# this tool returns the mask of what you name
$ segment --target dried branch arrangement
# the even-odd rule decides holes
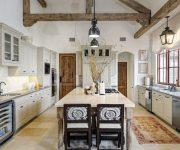
[[[101,75],[107,66],[110,64],[111,60],[104,58],[104,59],[103,61],[98,63],[97,60],[98,59],[94,56],[92,56],[90,57],[90,61],[89,65],[92,77],[93,82],[95,82],[95,83],[100,79]]]

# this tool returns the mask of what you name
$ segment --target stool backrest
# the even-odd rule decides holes
[[[91,105],[89,104],[64,104],[64,116],[65,124],[68,123],[88,123],[90,122],[91,124]]]
[[[124,104],[100,104],[98,105],[97,106],[97,124],[99,127],[99,123],[119,123],[123,125],[124,121]]]

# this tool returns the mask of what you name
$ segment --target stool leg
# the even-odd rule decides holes
[[[92,145],[92,139],[91,130],[89,130],[88,135],[88,143],[90,149]]]
[[[122,141],[121,137],[121,133],[118,133],[118,148],[119,148],[121,144],[121,139]]]
[[[64,140],[65,150],[67,150],[67,139],[68,141],[67,137],[67,133],[65,132],[64,136]]]
[[[96,142],[97,150],[99,150],[100,138],[100,134],[98,130],[97,131],[96,138]]]
[[[68,135],[67,141],[68,139],[68,145],[70,148],[70,133],[68,132],[67,137]]]

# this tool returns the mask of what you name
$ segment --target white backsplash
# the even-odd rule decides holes
[[[20,76],[22,77],[0,77],[0,81],[2,82],[2,81],[6,83],[6,85],[2,85],[2,90],[3,88],[4,93],[12,92],[25,89],[27,86],[28,81],[29,83],[29,77],[25,76]]]

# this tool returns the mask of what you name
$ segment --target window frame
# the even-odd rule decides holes
[[[178,48],[174,48],[170,49],[164,49],[160,51],[157,55],[157,82],[158,84],[169,85],[178,85],[176,86],[180,87],[180,49]],[[178,81],[174,84],[173,83],[169,83],[170,67],[172,70],[172,68],[176,68],[178,69],[177,78]],[[170,52],[172,52],[173,51],[178,51],[178,60],[177,67],[176,65],[175,67],[173,63],[173,66],[174,67],[170,66]],[[165,82],[163,81],[162,83],[160,80],[160,70],[162,69],[166,69],[166,77]],[[166,58],[165,57],[166,61],[166,65],[164,68],[164,64],[163,62],[163,67],[160,66],[160,56],[162,55],[165,54]],[[164,58],[163,61],[164,63]],[[166,52],[163,52],[164,51]]]

